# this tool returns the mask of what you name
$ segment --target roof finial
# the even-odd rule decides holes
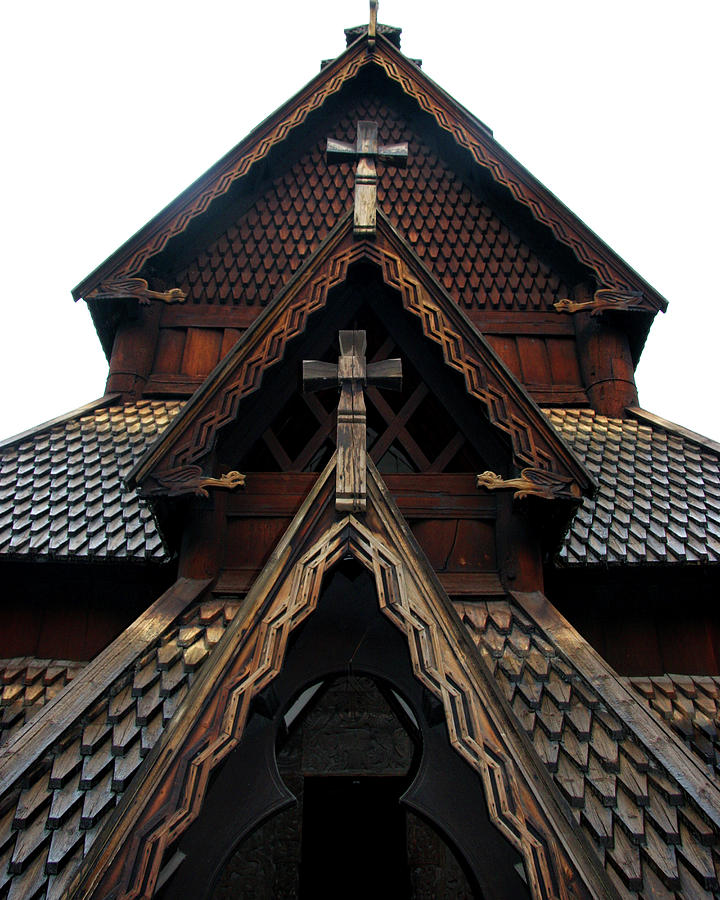
[[[377,27],[377,20],[378,0],[370,0],[370,16],[368,28],[368,45],[370,50],[373,50],[375,46],[375,42]]]

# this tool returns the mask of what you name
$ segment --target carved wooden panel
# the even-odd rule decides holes
[[[250,629],[237,625],[215,656],[214,671],[196,683],[183,715],[172,721],[155,755],[117,821],[95,845],[70,897],[102,896],[112,884],[123,898],[151,895],[165,849],[198,816],[212,769],[239,743],[255,696],[270,684],[282,666],[290,633],[316,608],[324,573],[350,553],[374,575],[380,609],[407,637],[413,669],[421,683],[441,701],[452,746],[482,778],[489,817],[522,856],[532,896],[567,898],[602,893],[607,882],[595,863],[575,841],[572,828],[547,792],[540,803],[533,784],[545,777],[533,755],[523,755],[522,744],[511,749],[507,741],[521,739],[518,727],[497,703],[491,680],[472,651],[459,622],[447,619],[450,605],[436,594],[428,571],[413,551],[372,467],[368,479],[368,528],[349,516],[338,520],[331,503],[333,468],[329,466],[275,553],[279,565],[260,578],[247,600],[248,611],[256,610]],[[203,715],[188,712],[200,701]],[[299,540],[296,555],[292,551],[293,540]]]
[[[380,217],[375,242],[349,242],[339,233],[314,263],[315,272],[300,281],[295,280],[278,300],[275,313],[234,356],[228,359],[228,367],[222,375],[221,394],[210,392],[203,411],[196,409],[183,436],[177,436],[171,428],[155,448],[159,455],[165,443],[174,442],[172,457],[165,460],[164,465],[173,467],[194,462],[213,448],[218,430],[236,418],[240,401],[260,387],[263,370],[282,361],[287,343],[305,330],[310,315],[325,306],[330,289],[346,280],[348,266],[361,259],[380,265],[385,284],[399,291],[404,309],[419,319],[425,336],[441,347],[445,363],[463,376],[467,392],[482,403],[491,423],[507,435],[511,443],[516,467],[551,469],[559,463],[558,455],[583,483],[587,485],[587,477],[581,474],[574,459],[560,446],[545,419],[527,407],[524,396],[497,366],[495,358],[450,301],[424,272],[415,273],[402,256],[403,248]]]
[[[529,208],[535,218],[550,228],[557,239],[571,248],[581,262],[587,265],[597,274],[599,283],[616,288],[629,287],[627,274],[606,247],[589,232],[566,210],[554,201],[536,181],[499,146],[481,124],[471,119],[442,92],[426,79],[416,67],[386,41],[379,39],[375,54],[368,54],[362,40],[328,67],[290,103],[240,145],[230,158],[217,167],[166,214],[155,221],[125,252],[114,259],[112,268],[100,270],[96,278],[118,275],[133,275],[141,271],[148,259],[161,251],[172,237],[183,232],[191,220],[205,212],[214,198],[223,195],[234,181],[246,174],[255,163],[264,158],[316,109],[320,108],[328,97],[336,93],[366,65],[375,64],[426,112],[430,114],[440,128],[449,133],[458,145],[469,152],[477,164],[488,170],[499,184],[506,186],[515,198]],[[662,300],[648,302],[648,309],[660,308]],[[89,280],[82,287],[92,288],[97,283]]]

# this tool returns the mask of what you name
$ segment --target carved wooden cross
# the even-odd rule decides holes
[[[339,385],[340,393],[337,423],[336,510],[341,511],[363,511],[366,506],[366,412],[363,389],[368,384],[384,388],[400,390],[402,382],[401,359],[392,359],[366,364],[366,331],[339,331],[340,355],[337,365],[319,361],[303,361],[303,391],[311,392]]]
[[[354,235],[359,236],[375,234],[376,224],[377,175],[376,160],[402,167],[406,166],[408,155],[408,142],[402,144],[378,146],[378,123],[367,121],[359,121],[357,125],[355,145],[331,138],[327,138],[327,149],[326,154],[328,163],[339,163],[357,160],[354,195]]]

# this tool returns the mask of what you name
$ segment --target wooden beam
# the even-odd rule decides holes
[[[631,688],[620,681],[617,674],[558,611],[541,592],[528,593],[511,591],[511,595],[520,606],[540,627],[595,689],[607,705],[632,731],[635,736],[661,763],[716,826],[720,828],[720,788],[665,722],[649,710]]]
[[[0,752],[0,796],[52,745],[62,732],[72,725],[99,696],[119,677],[138,655],[160,635],[209,585],[211,581],[180,578],[127,629],[56,695],[39,712]]]

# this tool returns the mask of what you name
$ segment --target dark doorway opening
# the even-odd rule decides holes
[[[399,777],[306,777],[304,784],[304,806],[299,900],[322,900],[343,897],[353,900],[366,897],[403,899],[410,897],[410,880],[407,861],[405,817],[398,800],[408,785],[408,779]]]

